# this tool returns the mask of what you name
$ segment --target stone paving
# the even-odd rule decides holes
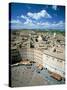
[[[47,70],[46,69],[40,70],[38,70],[34,64],[32,66],[28,66],[22,65],[11,66],[11,83],[12,87],[20,87],[29,86],[33,86],[46,85],[52,85],[59,84],[63,84],[66,82],[64,80],[58,81],[54,79],[51,77],[50,76]]]

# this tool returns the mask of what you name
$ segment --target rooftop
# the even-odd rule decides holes
[[[46,54],[59,59],[64,60],[65,60],[65,53],[60,53],[47,50],[44,50],[44,54]]]

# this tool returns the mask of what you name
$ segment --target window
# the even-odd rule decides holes
[[[59,61],[62,63],[62,60]]]
[[[57,59],[57,62],[59,62],[59,59]]]

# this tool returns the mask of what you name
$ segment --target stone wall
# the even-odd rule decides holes
[[[21,57],[19,52],[18,49],[12,49],[10,52],[10,59],[9,64],[13,64],[18,62],[22,60],[20,59],[23,57]]]
[[[58,74],[59,74],[64,77],[65,73],[64,74],[65,70],[65,67],[64,62],[65,64],[64,60],[59,59],[45,54],[43,54],[43,66],[49,70]]]
[[[46,54],[44,53],[43,52],[43,51],[37,49],[33,49],[29,48],[31,49],[22,49],[20,50],[20,54],[22,58],[22,60],[26,59],[37,62],[38,64],[42,64],[43,66],[49,70],[58,74],[59,74],[64,77],[65,73],[65,61],[54,57]]]

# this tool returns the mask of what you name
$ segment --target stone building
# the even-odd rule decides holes
[[[62,76],[63,78],[65,75],[65,64],[64,53],[60,53],[58,54],[57,52],[53,52],[48,50],[38,49],[33,49],[35,48],[31,49],[32,48],[29,49],[25,48],[27,49],[22,49],[20,50],[20,54],[22,58],[22,60],[26,60],[27,59],[31,61],[34,61],[39,64],[43,65],[44,68],[48,69],[48,70],[56,73]]]
[[[28,33],[27,35],[23,33],[19,33],[22,34],[18,37],[21,37],[21,41],[20,39],[19,41],[15,39],[16,40],[11,43],[15,43],[14,42],[18,45],[13,46],[11,49],[11,63],[19,62],[21,60],[25,60],[27,59],[31,61],[34,61],[39,64],[44,65],[42,66],[52,72],[54,72],[62,76],[63,77],[65,77],[65,60],[64,45],[65,47],[64,41],[64,37],[61,36],[60,38],[58,34],[58,37],[55,32],[53,37],[51,36],[52,37],[45,36],[47,37],[43,40],[40,34],[39,35],[37,34],[33,35]],[[20,44],[21,44],[21,48],[16,49],[18,48],[16,47]],[[59,42],[56,41],[59,40]],[[52,38],[55,37],[57,38]],[[14,36],[13,38],[15,38]],[[49,44],[48,42],[49,40]],[[33,45],[33,49],[32,47]],[[43,36],[44,38],[44,35]]]
[[[10,64],[13,64],[18,62],[21,61],[21,57],[19,51],[16,46],[12,47],[11,46],[10,54],[11,56],[10,57],[11,59]]]

